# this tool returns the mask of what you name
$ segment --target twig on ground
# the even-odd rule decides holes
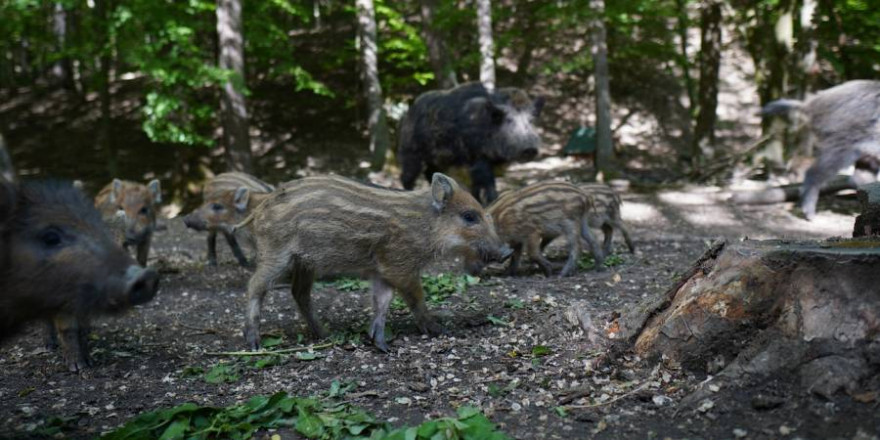
[[[274,350],[248,351],[213,352],[207,352],[206,355],[213,356],[260,356],[282,354],[305,351],[312,350],[318,350],[331,347],[337,345],[334,341],[329,343],[316,345],[305,347],[299,347],[286,349]]]
[[[567,410],[570,409],[586,409],[599,407],[611,404],[621,400],[630,396],[646,388],[649,384],[649,382],[646,382],[641,385],[628,392],[621,395],[613,399],[603,402],[594,404],[584,405],[564,405],[563,408]]]

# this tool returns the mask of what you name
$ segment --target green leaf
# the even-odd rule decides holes
[[[300,411],[300,412],[295,425],[295,429],[301,434],[308,438],[319,438],[324,432],[324,427],[321,421],[321,419],[304,411]]]
[[[492,315],[488,315],[487,318],[492,324],[502,326],[508,327],[512,327],[514,325],[513,324],[500,318],[498,318]]]
[[[182,439],[190,425],[190,417],[179,417],[167,427],[159,438],[159,440],[171,440]]]
[[[558,406],[554,408],[555,411],[558,416],[563,418],[567,417],[568,414],[566,409],[562,406]]]
[[[533,356],[538,357],[546,356],[550,354],[552,354],[552,350],[550,348],[543,345],[537,345],[533,347],[531,351]]]
[[[262,339],[261,344],[263,348],[269,348],[277,346],[281,344],[283,340],[282,337],[278,337],[270,336],[271,337],[266,337]]]
[[[318,354],[320,353],[314,352],[296,352],[294,356],[297,359],[303,361],[309,361],[321,358],[322,356]]]

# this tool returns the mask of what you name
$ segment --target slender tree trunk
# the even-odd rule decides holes
[[[436,79],[440,87],[444,89],[449,89],[458,85],[455,72],[450,61],[447,48],[435,25],[435,19],[437,7],[437,0],[420,0],[420,11],[422,22],[422,31],[428,50],[429,60]]]
[[[495,88],[495,74],[494,51],[491,11],[491,0],[477,0],[478,32],[481,57],[480,76],[480,80],[491,93]]]
[[[700,77],[699,82],[699,104],[691,154],[691,160],[694,171],[699,170],[703,148],[715,144],[715,131],[719,75],[721,56],[721,34],[722,4],[717,1],[704,1],[701,12],[701,48],[699,58]]]
[[[226,153],[227,167],[232,170],[253,173],[252,157],[249,136],[249,118],[244,94],[245,84],[241,0],[217,0],[216,12],[217,16],[217,31],[220,49],[218,64],[220,68],[231,71],[231,77],[223,86],[221,97],[221,118],[223,129],[223,144]]]
[[[56,44],[56,49],[59,53],[65,50],[68,37],[68,14],[62,3],[56,3],[53,10],[52,22],[53,32],[55,36]],[[68,89],[73,89],[73,83],[71,63],[70,58],[66,56],[56,61],[52,68],[52,75],[57,83]]]
[[[680,52],[679,57],[680,60],[679,65],[682,70],[683,77],[688,97],[688,111],[692,119],[695,115],[696,103],[696,91],[695,85],[690,73],[691,63],[688,54],[688,30],[690,26],[690,21],[688,14],[687,0],[676,0],[677,9],[678,14],[676,26],[679,38],[679,48]]]
[[[97,24],[98,28],[96,33],[100,40],[100,54],[98,58],[99,67],[98,78],[100,117],[97,138],[97,142],[101,150],[106,152],[108,173],[112,176],[118,176],[117,148],[112,138],[111,119],[112,98],[110,88],[110,55],[109,44],[110,40],[109,21],[111,5],[109,0],[95,0],[95,11],[98,17]]]
[[[787,95],[789,82],[789,54],[794,46],[793,27],[792,0],[781,0],[778,5],[755,8],[759,20],[755,37],[758,41],[757,46],[762,49],[758,52],[759,59],[755,69],[763,73],[758,79],[759,93],[762,105]],[[785,147],[790,144],[788,137],[787,125],[781,118],[765,118],[762,122],[762,134],[771,138],[761,151],[756,154],[754,161],[763,161],[772,167],[783,167],[785,160]]]
[[[818,5],[816,0],[803,0],[800,9],[800,36],[797,44],[799,53],[798,76],[799,77],[797,95],[799,99],[804,99],[806,95],[814,90],[816,78],[819,72],[817,60],[817,52],[818,42],[816,36],[816,29],[815,16]]]
[[[368,107],[368,126],[370,137],[371,167],[375,170],[379,170],[384,166],[385,158],[390,143],[386,116],[383,106],[382,92],[378,69],[378,56],[377,35],[374,5],[373,0],[356,0],[361,55],[363,66],[363,78]]]
[[[591,54],[593,58],[596,89],[596,140],[597,144],[596,165],[597,172],[607,172],[613,168],[613,153],[611,123],[611,104],[610,85],[608,69],[605,18],[605,0],[590,0],[590,7],[595,17],[592,24]]]

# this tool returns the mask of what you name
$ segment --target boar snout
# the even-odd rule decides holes
[[[186,227],[193,229],[197,231],[203,231],[207,228],[206,221],[194,212],[186,216],[185,216],[183,220]]]
[[[149,269],[145,269],[136,265],[130,265],[126,272],[126,283],[125,294],[130,305],[139,305],[150,301],[155,295],[158,289],[159,279],[159,275],[155,270]]]
[[[534,147],[529,147],[524,150],[521,154],[520,159],[526,161],[531,160],[535,158],[538,154],[538,149]]]

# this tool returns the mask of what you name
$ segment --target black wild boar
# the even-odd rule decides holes
[[[95,199],[95,205],[101,213],[105,220],[113,218],[121,218],[124,222],[124,242],[122,246],[126,249],[135,245],[137,260],[142,266],[146,266],[153,234],[156,228],[156,216],[162,200],[160,182],[154,179],[146,185],[133,182],[115,179],[99,192]]]
[[[593,197],[595,204],[595,209],[588,214],[588,222],[591,228],[601,228],[604,236],[603,251],[606,256],[612,253],[613,236],[614,230],[619,230],[623,236],[630,253],[634,253],[635,247],[632,241],[627,227],[622,220],[621,215],[620,207],[622,203],[620,197],[613,189],[606,185],[598,183],[584,183],[577,186]]]
[[[405,189],[411,190],[421,173],[429,182],[436,171],[444,171],[453,166],[469,166],[471,171],[472,195],[486,204],[491,203],[497,196],[493,166],[519,160],[529,160],[537,156],[541,142],[534,126],[534,121],[540,113],[543,106],[543,98],[532,100],[523,90],[512,88],[501,88],[491,95],[481,83],[468,83],[449,90],[427,92],[417,98],[401,123],[398,148],[398,160],[402,169],[401,181]]]
[[[433,176],[431,190],[415,192],[393,190],[334,176],[309,177],[283,185],[266,199],[241,226],[251,222],[257,250],[257,268],[248,285],[248,308],[244,335],[250,349],[260,348],[259,318],[263,299],[267,291],[280,279],[292,278],[292,294],[311,331],[318,337],[324,337],[326,333],[313,315],[310,294],[315,274],[358,274],[371,280],[374,317],[369,334],[380,350],[388,351],[384,335],[385,321],[393,290],[397,289],[409,307],[421,331],[435,335],[443,330],[429,315],[425,305],[420,273],[435,257],[446,254],[464,256],[470,272],[478,271],[486,260],[503,260],[512,252],[497,237],[492,221],[476,200],[445,175],[438,173]]]
[[[217,265],[216,246],[216,238],[218,232],[223,234],[235,257],[241,266],[248,266],[248,261],[241,249],[235,236],[232,231],[234,226],[245,219],[255,207],[259,205],[267,194],[273,191],[274,187],[248,174],[237,172],[219,174],[205,185],[202,192],[203,204],[184,218],[184,222],[187,227],[199,231],[208,231],[208,264],[213,266]]]
[[[801,192],[801,207],[807,220],[814,218],[820,188],[840,171],[852,165],[863,156],[880,157],[880,81],[857,80],[848,82],[822,91],[804,101],[788,100],[780,100],[769,103],[762,110],[763,115],[785,114],[791,111],[799,111],[803,113],[810,130],[812,141],[816,144],[818,155],[815,162],[807,171]]]
[[[60,333],[64,359],[70,371],[76,371],[90,364],[83,328],[93,314],[119,312],[152,299],[158,288],[158,275],[155,271],[139,267],[131,257],[114,243],[99,213],[80,191],[67,184],[53,183],[29,183],[17,184],[0,179],[0,339],[11,336],[24,322],[41,319],[53,319]]]
[[[574,274],[581,251],[580,240],[586,241],[595,260],[597,269],[601,269],[604,259],[604,255],[589,227],[589,217],[595,210],[593,197],[574,185],[564,182],[547,181],[537,183],[518,190],[506,192],[488,208],[488,212],[495,221],[498,235],[505,242],[512,247],[513,253],[508,271],[515,276],[523,250],[540,266],[548,277],[552,275],[552,265],[542,253],[543,247],[558,236],[565,236],[569,247],[568,260],[558,276],[563,277]]]

